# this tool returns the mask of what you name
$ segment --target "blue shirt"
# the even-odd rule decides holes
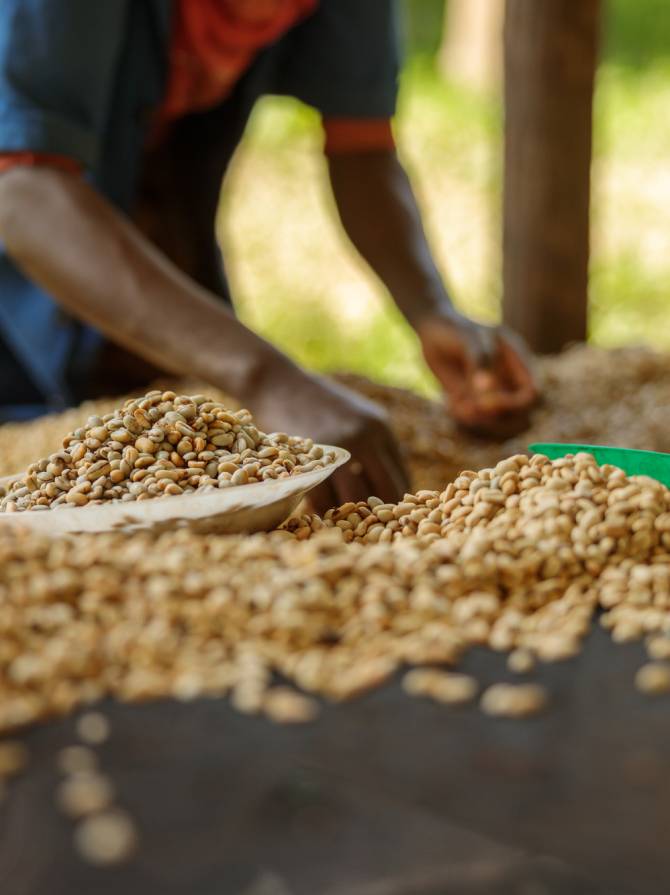
[[[172,0],[2,0],[0,7],[0,152],[29,151],[71,156],[81,162],[91,183],[119,209],[131,210],[149,123],[162,100],[168,72],[172,9]],[[270,93],[294,96],[330,117],[390,117],[395,109],[398,62],[397,14],[395,0],[322,0],[315,14],[295,27],[264,53],[249,85],[255,97]],[[74,401],[65,374],[74,361],[82,376],[100,341],[97,333],[66,316],[52,299],[22,275],[0,245],[0,421],[61,409]],[[28,394],[30,399],[18,404],[14,396]]]

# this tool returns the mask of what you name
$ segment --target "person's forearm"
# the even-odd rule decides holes
[[[106,336],[169,372],[197,375],[246,402],[251,402],[268,377],[301,375],[299,369],[277,350],[242,325],[218,300],[185,276],[140,235],[134,225],[77,176],[46,169],[14,169],[0,176],[0,240],[19,268],[73,316],[101,330]]]
[[[334,155],[328,158],[330,177],[336,203],[345,231],[358,251],[388,288],[397,305],[412,325],[417,326],[423,318],[436,313],[451,313],[451,302],[428,246],[417,205],[407,176],[394,152],[380,151],[367,153]]]

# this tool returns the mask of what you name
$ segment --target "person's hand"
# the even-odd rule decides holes
[[[303,375],[290,383],[280,381],[266,389],[254,406],[260,423],[267,431],[284,431],[313,438],[315,442],[343,447],[351,453],[352,459],[337,471],[321,486],[309,494],[310,503],[317,513],[350,501],[364,500],[373,495],[387,502],[398,502],[409,489],[409,480],[394,437],[390,429],[385,412],[376,404],[337,383],[322,377]]]
[[[476,432],[503,437],[507,437],[527,427],[529,412],[538,397],[538,390],[521,339],[502,328],[481,325],[455,313],[425,318],[417,328],[426,362],[444,390],[451,412],[459,424]]]

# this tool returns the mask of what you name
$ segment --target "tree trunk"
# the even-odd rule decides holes
[[[505,81],[505,149],[503,267],[503,312],[505,322],[524,336],[533,350],[543,353],[557,352],[571,342],[585,340],[587,331],[590,176],[592,141],[592,105],[601,0],[507,0],[504,34]]]
[[[502,32],[504,0],[449,0],[445,9],[443,38],[439,54],[440,71],[449,79],[475,89],[489,90],[499,85],[502,75]]]

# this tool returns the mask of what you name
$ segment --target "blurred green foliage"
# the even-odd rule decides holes
[[[415,57],[421,55],[433,56],[438,50],[442,34],[443,12],[446,8],[446,0],[402,0],[402,13],[407,51],[409,57]]]
[[[602,0],[604,13],[602,47],[602,56],[604,61],[638,70],[650,67],[660,62],[670,62],[670,5],[667,0]],[[439,46],[444,12],[449,0],[402,0],[402,6],[408,56],[435,54]]]
[[[605,23],[603,39],[603,59],[607,62],[639,71],[661,63],[670,64],[670,7],[667,0],[605,0]]]

